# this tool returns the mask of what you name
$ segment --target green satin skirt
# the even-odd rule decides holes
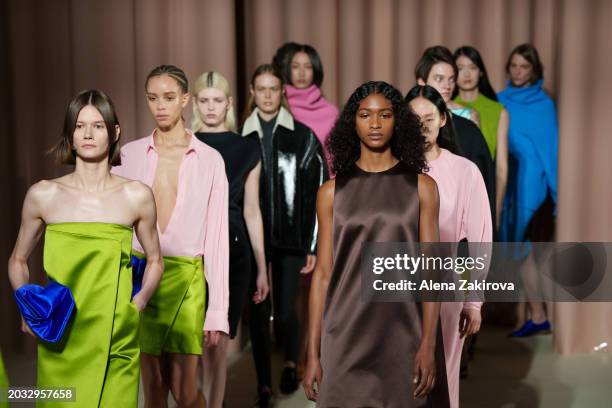
[[[131,301],[132,279],[131,262],[132,228],[117,224],[95,223],[62,223],[47,225],[44,248],[44,267],[48,277],[70,288],[76,303],[76,311],[61,341],[56,344],[38,342],[38,387],[74,387],[77,401],[62,403],[54,402],[38,403],[38,406],[53,407],[137,407],[139,376],[139,349],[138,345],[139,315],[136,307]]]
[[[205,307],[205,288],[203,272],[202,257],[174,256],[164,256],[164,272],[158,288],[148,303],[141,316],[140,339],[140,348],[142,352],[153,355],[158,356],[163,352],[170,353],[201,355]],[[142,258],[142,254],[134,252],[135,256]]]

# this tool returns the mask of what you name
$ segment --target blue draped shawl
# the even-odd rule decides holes
[[[508,81],[505,89],[497,95],[499,100],[507,110],[510,118],[508,138],[509,142],[509,165],[508,184],[499,238],[504,241],[524,241],[526,230],[530,221],[549,193],[556,207],[557,199],[558,129],[556,108],[553,101],[542,88],[543,80],[539,80],[532,85],[520,88],[515,87]]]

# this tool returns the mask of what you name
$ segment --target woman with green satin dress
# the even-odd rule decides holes
[[[39,339],[38,354],[38,388],[73,388],[76,400],[65,404],[71,407],[137,407],[139,376],[139,315],[157,288],[163,269],[156,226],[156,212],[153,194],[147,186],[109,173],[111,166],[119,162],[119,125],[112,101],[99,90],[86,90],[77,95],[67,108],[62,138],[52,150],[62,164],[75,164],[74,172],[56,179],[39,181],[30,188],[25,198],[20,229],[16,244],[9,261],[9,278],[15,291],[29,282],[27,259],[44,231],[44,268],[49,279],[70,288],[76,308],[59,342],[49,343]],[[133,227],[146,252],[147,262],[141,290],[132,297],[131,245]],[[62,402],[39,402],[39,406],[62,406]],[[25,320],[21,330],[33,335]]]

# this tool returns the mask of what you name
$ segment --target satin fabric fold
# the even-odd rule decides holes
[[[74,310],[75,304],[70,289],[52,280],[45,286],[30,284],[24,285],[17,290],[14,295],[18,306],[25,321],[36,336],[41,339],[47,342],[58,342],[62,337]]]
[[[172,353],[201,355],[205,310],[206,289],[204,283],[203,262],[201,257],[174,256],[164,256],[164,272],[158,288],[141,315],[140,350],[145,353],[158,356],[163,352]],[[146,263],[143,254],[134,252],[139,264]]]
[[[36,406],[51,407],[133,407],[137,405],[139,373],[139,357],[138,338],[139,316],[136,306],[131,302],[132,281],[130,259],[132,239],[132,228],[123,225],[102,223],[63,223],[48,225],[46,229],[44,251],[44,267],[48,277],[71,289],[76,305],[76,313],[67,330],[66,334],[59,343],[38,343],[38,384],[39,388],[58,387],[75,387],[76,402],[39,402]]]

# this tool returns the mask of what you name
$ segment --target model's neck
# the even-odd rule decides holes
[[[459,90],[459,95],[462,100],[466,102],[472,102],[476,100],[478,98],[479,94],[479,88],[475,88],[471,90]]]
[[[355,163],[363,170],[369,172],[379,172],[387,170],[397,164],[399,160],[392,155],[390,147],[381,152],[372,151],[362,145],[360,157]]]
[[[428,163],[433,161],[439,157],[441,153],[441,149],[439,145],[435,143],[424,153],[425,159]]]
[[[76,187],[87,192],[97,192],[105,190],[110,179],[111,179],[110,168],[107,158],[99,162],[86,162],[77,157],[76,161],[75,170],[73,174],[73,180]]]
[[[182,121],[178,121],[172,128],[165,129],[157,128],[154,133],[154,142],[156,146],[164,146],[168,147],[184,145],[189,144],[189,140],[191,136],[188,132],[185,131]]]
[[[272,113],[264,113],[263,111],[259,110],[258,113],[261,118],[262,119],[267,122],[271,121],[273,119],[279,114],[280,110],[280,109]]]
[[[204,133],[218,133],[227,132],[228,130],[223,121],[221,124],[214,126],[209,126],[205,124],[197,131]]]
[[[458,104],[458,103],[451,99],[449,99],[446,103],[448,109],[454,109],[463,108],[463,106]]]

